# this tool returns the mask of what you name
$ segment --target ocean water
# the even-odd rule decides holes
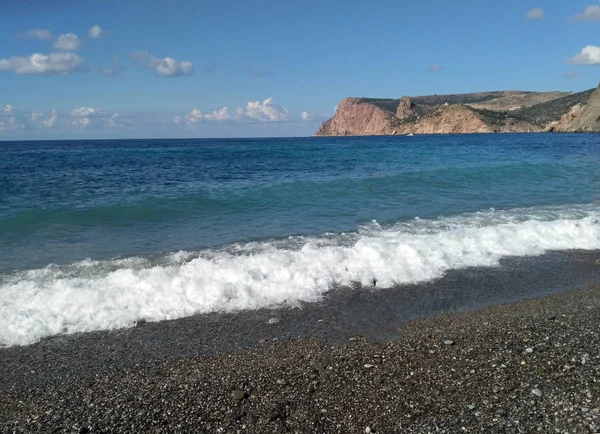
[[[263,139],[0,142],[0,346],[27,345],[51,335],[133,326],[138,320],[157,321],[216,311],[231,311],[318,301],[331,289],[357,283],[384,288],[437,279],[449,270],[475,266],[497,266],[503,257],[539,255],[553,250],[600,249],[600,135],[509,134],[505,135]]]

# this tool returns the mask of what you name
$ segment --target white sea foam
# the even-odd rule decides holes
[[[502,257],[536,255],[552,250],[575,249],[600,249],[600,206],[595,205],[483,212],[434,220],[414,220],[383,228],[375,222],[360,228],[356,233],[326,234],[319,237],[292,237],[288,239],[232,245],[222,249],[197,252],[178,252],[156,260],[133,258],[109,261],[86,260],[67,266],[52,266],[0,277],[0,345],[6,346],[31,344],[46,336],[132,326],[138,320],[157,321],[216,311],[232,311],[320,300],[331,287],[359,282],[370,286],[375,278],[379,287],[389,287],[398,284],[421,282],[441,277],[447,270],[475,266],[496,266]]]

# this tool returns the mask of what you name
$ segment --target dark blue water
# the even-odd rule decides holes
[[[600,136],[596,135],[515,134],[511,135],[484,135],[342,138],[186,140],[136,140],[55,142],[0,142],[0,270],[42,267],[50,263],[66,263],[86,258],[101,259],[196,249],[236,242],[300,234],[318,234],[330,231],[353,231],[373,218],[383,224],[415,217],[428,218],[481,210],[592,202],[599,197]]]

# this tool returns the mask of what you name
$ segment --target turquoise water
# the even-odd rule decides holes
[[[527,255],[560,248],[595,248],[598,237],[600,135],[507,134],[499,135],[270,139],[70,141],[58,142],[0,142],[0,323],[16,324],[11,331],[0,333],[0,344],[27,343],[51,334],[126,325],[142,317],[154,321],[214,310],[232,310],[316,300],[332,286],[374,278],[387,285],[437,278],[448,269],[472,265],[493,266],[501,256]],[[560,225],[568,220],[587,231],[577,234]],[[85,318],[62,313],[70,309],[84,310]],[[83,299],[93,299],[96,305],[86,305]],[[40,307],[32,306],[31,299],[39,300]],[[121,295],[110,293],[110,285]]]

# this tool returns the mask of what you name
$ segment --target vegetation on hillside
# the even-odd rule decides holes
[[[586,104],[594,88],[586,91],[573,94],[547,102],[524,108],[510,112],[510,116],[526,121],[539,126],[543,127],[554,121],[558,121],[566,113],[576,104]]]

